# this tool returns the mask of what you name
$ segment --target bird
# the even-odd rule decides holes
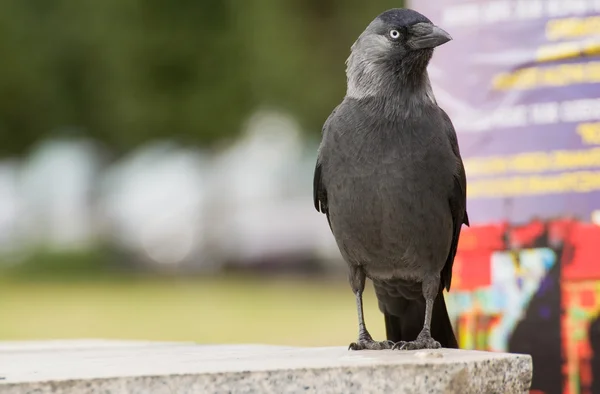
[[[447,113],[437,105],[427,70],[435,48],[452,40],[449,34],[417,11],[405,8],[395,8],[383,12],[372,21],[353,44],[346,62],[347,89],[343,100],[333,110],[324,123],[314,171],[313,197],[316,210],[325,214],[339,250],[349,269],[349,282],[355,296],[358,319],[358,339],[349,345],[349,350],[408,350],[450,348],[459,348],[443,296],[444,289],[450,290],[453,264],[463,223],[469,226],[466,203],[466,176],[455,129]],[[380,310],[385,320],[386,340],[375,341],[365,326],[362,297],[367,277],[372,281]]]

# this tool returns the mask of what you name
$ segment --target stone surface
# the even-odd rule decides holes
[[[450,393],[462,394],[477,393],[525,393],[529,390],[532,374],[531,356],[445,349],[430,351],[349,351],[343,347],[305,348],[253,345],[198,345],[190,343],[167,343],[85,340],[76,341],[0,342],[0,394],[91,393],[163,393],[167,394],[206,393]]]

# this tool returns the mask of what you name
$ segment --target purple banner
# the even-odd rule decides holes
[[[454,40],[436,49],[429,71],[438,102],[450,115],[457,131],[468,178],[468,212],[472,223],[507,222],[527,222],[532,219],[572,216],[584,221],[594,220],[600,211],[600,0],[476,0],[470,1],[448,0],[418,0],[408,6],[422,13],[451,34]]]

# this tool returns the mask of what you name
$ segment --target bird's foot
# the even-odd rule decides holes
[[[430,335],[419,335],[416,340],[412,341],[401,341],[396,343],[392,348],[394,350],[414,350],[433,349],[437,349],[441,348],[441,344],[433,339]]]
[[[372,339],[360,339],[356,342],[354,342],[349,345],[348,350],[376,350],[391,349],[395,344],[391,341],[375,341]]]

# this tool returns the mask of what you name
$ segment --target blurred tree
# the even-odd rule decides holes
[[[325,118],[344,94],[344,65],[351,43],[370,20],[384,9],[400,6],[399,2],[388,0],[369,2],[354,0],[255,0],[251,2],[228,0],[183,0],[176,2],[165,0],[5,0],[0,3],[0,51],[4,55],[0,67],[0,155],[20,154],[39,140],[55,134],[78,130],[97,139],[116,152],[126,151],[145,141],[158,138],[171,138],[187,144],[208,144],[237,134],[246,116],[259,105],[274,106],[285,109],[296,115],[307,129],[318,133]]]
[[[256,100],[262,104],[283,107],[298,116],[304,127],[316,134],[320,133],[323,122],[345,94],[345,61],[349,54],[350,46],[371,20],[386,9],[403,6],[403,1],[381,0],[370,2],[356,0],[257,0],[238,4],[246,8],[243,13],[246,17],[242,19],[243,30],[249,33],[246,48],[251,53],[253,90]]]

